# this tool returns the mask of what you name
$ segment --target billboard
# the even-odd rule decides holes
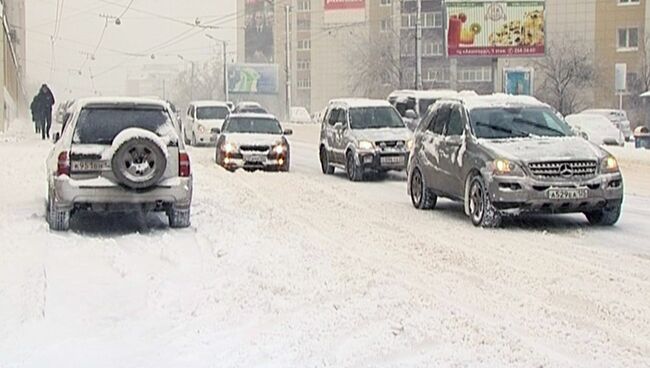
[[[229,93],[258,94],[277,94],[279,87],[279,70],[277,64],[229,64],[228,69]]]
[[[353,9],[365,9],[365,0],[325,0],[324,10],[329,10]]]
[[[533,85],[534,77],[534,70],[531,68],[504,68],[505,89],[505,93],[512,95],[533,95],[534,89]]]
[[[481,56],[490,57],[541,56],[545,54],[545,2],[538,0],[499,0],[495,1],[483,0],[472,1],[464,0],[446,0],[448,22],[447,27],[447,52],[450,57],[474,57]]]
[[[274,63],[274,4],[275,0],[245,0],[245,61],[248,63]]]

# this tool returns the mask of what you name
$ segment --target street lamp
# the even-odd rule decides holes
[[[229,86],[227,66],[227,41],[219,39],[209,34],[205,34],[206,37],[218,43],[222,43],[223,55],[223,84],[225,101],[228,102],[229,100]]]
[[[194,101],[194,91],[195,71],[195,65],[194,61],[192,61],[185,59],[182,55],[178,54],[178,58],[183,61],[188,62],[191,64],[191,70],[190,91],[190,100]]]

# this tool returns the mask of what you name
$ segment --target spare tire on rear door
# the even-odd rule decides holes
[[[131,189],[147,189],[157,184],[161,179],[166,171],[168,151],[165,142],[157,135],[147,130],[136,128],[129,128],[117,135],[113,141],[112,149],[113,153],[111,162],[113,174],[119,183]]]

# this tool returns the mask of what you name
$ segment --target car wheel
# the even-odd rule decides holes
[[[491,201],[483,178],[479,175],[475,175],[470,181],[469,195],[467,200],[469,201],[468,206],[471,219],[474,225],[486,228],[496,228],[500,226],[502,221],[502,217],[498,210],[493,205]]]
[[[362,181],[364,177],[363,173],[363,169],[358,166],[355,159],[353,153],[349,152],[346,159],[346,170],[349,181],[357,182]]]
[[[46,218],[50,229],[54,231],[69,231],[70,226],[71,211],[63,211],[57,210],[56,205],[52,196],[51,191],[48,194],[46,213]]]
[[[320,159],[321,167],[323,174],[327,175],[331,175],[334,173],[335,169],[334,167],[330,165],[328,156],[325,147],[322,147],[320,151]]]
[[[597,211],[586,212],[585,215],[590,223],[595,226],[612,226],[617,223],[620,218],[622,207],[620,204],[612,206],[609,206]]]
[[[191,213],[190,209],[177,209],[173,208],[168,212],[169,224],[171,228],[186,228],[191,225],[190,216],[191,218]]]
[[[427,210],[434,209],[437,203],[437,196],[432,193],[427,187],[425,183],[422,175],[419,169],[416,168],[412,174],[410,191],[411,195],[412,202],[415,208],[423,210]]]
[[[112,171],[118,181],[122,184],[132,189],[144,189],[149,188],[157,184],[163,176],[167,166],[167,154],[159,144],[146,137],[136,137],[127,140],[116,147],[115,152],[111,160]],[[119,141],[119,134],[115,141]]]

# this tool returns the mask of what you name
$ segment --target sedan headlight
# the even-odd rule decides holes
[[[359,141],[359,149],[364,150],[372,150],[375,148],[374,143],[373,143],[369,141]]]
[[[281,155],[286,152],[287,148],[284,144],[278,144],[280,145],[276,145],[273,149],[273,152],[277,155]]]
[[[237,151],[237,147],[235,144],[231,143],[226,143],[222,148],[225,153],[234,153]]]
[[[202,134],[206,132],[206,127],[202,126],[204,125],[198,124],[197,127],[198,132]]]
[[[618,173],[620,169],[617,160],[613,156],[609,156],[607,157],[601,161],[601,173],[609,174],[610,173]]]
[[[415,142],[414,141],[413,139],[406,141],[406,146],[409,151],[411,151],[414,147]]]
[[[517,164],[505,159],[496,159],[490,164],[491,168],[494,175],[503,176],[525,176],[523,169]]]

